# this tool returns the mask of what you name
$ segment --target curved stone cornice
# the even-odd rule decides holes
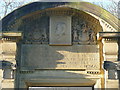
[[[61,7],[67,7],[76,9],[81,10],[88,13],[88,14],[92,14],[106,21],[107,22],[116,29],[120,28],[119,27],[119,22],[118,24],[119,20],[117,18],[105,10],[100,7],[97,6],[89,3],[87,2],[35,2],[28,4],[22,7],[17,9],[11,13],[7,15],[7,16],[2,19],[3,28],[5,24],[6,25],[7,25],[13,21],[17,19],[27,15],[31,13],[35,12],[39,10],[42,10],[50,8]]]

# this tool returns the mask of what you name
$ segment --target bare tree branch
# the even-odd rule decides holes
[[[118,17],[118,2],[117,2],[114,0],[109,0],[110,2],[106,5],[105,6],[103,2],[97,4],[99,5],[99,6],[105,9],[115,16]]]
[[[20,0],[22,2],[18,2],[15,0],[1,0],[5,3],[3,5],[4,11],[4,15],[5,17],[8,13],[9,12],[10,12],[24,4],[24,1]]]

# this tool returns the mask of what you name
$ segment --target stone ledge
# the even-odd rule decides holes
[[[119,38],[120,36],[120,32],[99,32],[99,38]]]
[[[23,32],[11,32],[7,31],[9,32],[0,32],[0,39],[3,41],[11,41],[9,42],[13,41],[11,42],[16,42],[21,39],[23,38],[22,33]]]
[[[22,32],[3,32],[1,33],[0,34],[2,37],[21,37],[22,36]]]
[[[2,80],[2,82],[13,82],[15,80],[13,79],[6,79]]]

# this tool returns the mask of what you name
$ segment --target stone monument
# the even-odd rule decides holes
[[[118,58],[119,47],[118,43],[119,31],[117,30],[119,26],[117,23],[118,19],[106,11],[99,7],[85,2],[79,2],[81,3],[73,2],[33,2],[18,9],[11,13],[7,16],[2,19],[2,29],[1,36],[2,34],[0,45],[0,56],[2,64],[7,65],[1,68],[0,72],[1,72],[0,78],[1,82],[1,89],[8,88],[15,88],[19,89],[23,88],[31,90],[32,89],[36,89],[35,86],[43,90],[43,88],[49,89],[54,90],[52,89],[57,89],[66,90],[66,88],[71,90],[76,89],[88,88],[89,90],[93,90],[96,88],[118,88],[118,79],[109,78],[115,73],[110,74],[107,70],[104,70],[103,65],[103,61],[108,61],[117,62]],[[100,14],[104,11],[105,13]],[[111,84],[114,82],[114,85]]]

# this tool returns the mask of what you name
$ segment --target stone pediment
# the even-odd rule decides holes
[[[50,37],[55,35],[51,35],[50,32],[54,31],[55,28],[50,28],[53,27],[57,27],[55,26],[51,26],[54,25],[57,23],[65,23],[64,24],[68,30],[65,29],[66,31],[67,36],[69,36],[69,43],[68,45],[69,45],[73,44],[71,43],[72,41],[74,45],[75,44],[96,44],[96,37],[98,32],[102,31],[102,27],[100,25],[99,21],[85,12],[79,10],[66,7],[58,7],[54,8],[51,8],[47,9],[32,13],[26,16],[22,17],[22,18],[11,23],[6,27],[8,31],[21,31],[23,34],[23,43],[32,43],[47,44],[51,44],[51,39],[49,38],[57,38],[55,37]],[[55,24],[55,17],[51,22],[52,15],[54,18],[55,16],[57,21],[56,22]],[[63,19],[63,17],[69,17],[69,22],[68,19]],[[63,45],[67,45],[66,43],[57,43]],[[59,33],[58,33],[57,37],[61,34]],[[56,18],[61,18],[61,20],[59,19]],[[65,40],[64,38],[61,40]],[[62,19],[64,21],[61,21]],[[52,21],[52,25],[51,23]],[[66,40],[65,42],[67,42]],[[53,42],[52,44],[54,44]],[[68,34],[69,32],[69,35]]]

